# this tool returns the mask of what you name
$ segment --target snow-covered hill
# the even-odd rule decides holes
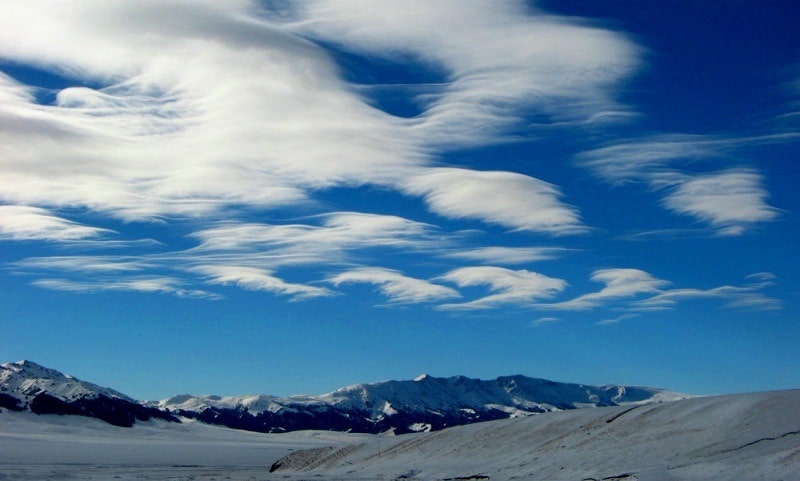
[[[371,433],[391,431],[397,433],[438,430],[445,427],[567,409],[674,400],[688,396],[656,388],[617,386],[591,386],[556,382],[516,375],[489,380],[473,379],[461,376],[442,378],[423,375],[409,381],[389,381],[349,386],[320,396],[296,396],[285,398],[261,395],[232,397],[180,395],[158,402],[158,407],[180,415],[237,428],[268,432],[278,432],[302,429],[329,429]]]
[[[74,377],[29,361],[0,364],[0,407],[15,411],[27,410],[39,414],[64,414],[94,417],[118,426],[132,426],[136,420],[145,420],[156,418],[178,422],[177,418],[159,409],[143,405],[120,392],[78,379]]]
[[[574,410],[451,428],[437,432],[394,437],[379,436],[356,444],[295,452],[277,461],[272,468],[276,475],[289,479],[404,479],[408,480],[527,479],[568,480],[572,481],[701,480],[741,479],[780,480],[800,479],[800,390],[784,391],[687,399],[674,402]]]

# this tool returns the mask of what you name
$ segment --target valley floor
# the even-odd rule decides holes
[[[140,423],[132,428],[115,427],[98,420],[75,416],[41,415],[3,411],[0,415],[0,480],[179,480],[267,480],[269,469],[275,460],[297,450],[360,441],[365,436],[326,432],[303,432],[272,435],[241,431],[191,422],[178,425],[159,421]]]

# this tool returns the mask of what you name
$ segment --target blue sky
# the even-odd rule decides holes
[[[421,373],[489,378],[514,373],[571,382],[641,384],[694,393],[728,393],[800,386],[800,263],[796,252],[800,229],[798,145],[800,141],[800,9],[795,2],[537,2],[184,1],[86,2],[12,2],[0,20],[0,341],[3,361],[30,359],[147,400],[178,394],[319,394],[351,383],[410,378]]]

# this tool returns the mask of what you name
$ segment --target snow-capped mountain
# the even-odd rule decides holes
[[[28,361],[0,365],[0,408],[31,411],[40,414],[70,414],[94,417],[119,426],[132,426],[136,420],[161,419],[177,422],[179,417],[195,419],[202,422],[258,432],[282,432],[313,429],[370,433],[388,432],[401,433],[438,430],[451,426],[560,410],[675,400],[688,396],[656,388],[620,386],[594,386],[556,382],[517,375],[488,380],[473,379],[462,376],[440,378],[424,375],[408,381],[388,381],[348,386],[323,395],[282,397],[258,395],[232,397],[179,395],[157,402],[138,402],[119,392],[77,379]]]
[[[117,426],[131,426],[137,420],[145,420],[157,418],[173,421],[179,421],[175,417],[156,408],[145,406],[120,392],[78,379],[74,377],[29,361],[0,364],[0,407],[17,411],[28,410],[38,414],[69,414],[95,417]]]
[[[266,432],[279,432],[303,429],[328,429],[372,433],[391,431],[397,433],[438,430],[450,426],[567,409],[674,400],[688,396],[656,388],[617,386],[592,386],[556,382],[517,375],[488,380],[473,379],[461,376],[442,378],[423,375],[409,381],[389,381],[349,386],[320,396],[295,396],[284,398],[262,395],[231,397],[181,395],[161,401],[155,405],[175,414],[229,427]]]
[[[45,393],[66,401],[72,401],[85,397],[105,396],[109,398],[118,398],[132,402],[136,401],[117,391],[90,383],[62,373],[27,360],[14,363],[7,363],[0,365],[0,389],[5,392],[19,395],[21,400],[34,397],[38,394]]]

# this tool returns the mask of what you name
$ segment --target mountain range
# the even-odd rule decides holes
[[[237,429],[261,432],[283,432],[314,429],[366,433],[392,432],[396,434],[439,430],[447,427],[548,412],[592,407],[650,403],[681,399],[689,396],[657,388],[610,385],[598,386],[557,382],[518,375],[499,377],[493,380],[482,380],[459,376],[444,378],[422,375],[412,380],[381,382],[348,386],[323,395],[281,397],[266,395],[253,395],[232,397],[179,395],[160,401],[137,401],[117,391],[90,383],[29,361],[0,364],[0,408],[44,414],[80,415],[98,418],[113,425],[129,427],[137,421],[156,419],[178,423],[184,418]]]

